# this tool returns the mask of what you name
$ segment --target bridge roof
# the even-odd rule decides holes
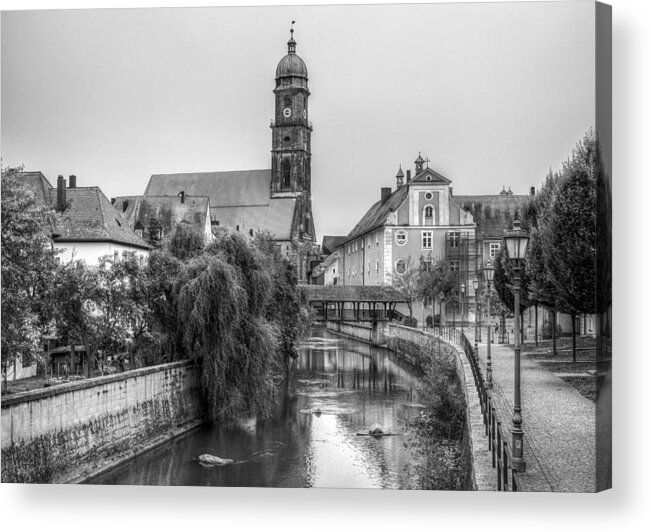
[[[328,302],[332,301],[349,302],[404,302],[405,298],[398,290],[390,286],[363,286],[359,285],[348,286],[336,285],[332,286],[310,285],[302,286],[308,301],[321,301]]]

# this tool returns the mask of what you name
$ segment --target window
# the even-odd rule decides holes
[[[460,233],[458,232],[451,232],[449,235],[449,240],[451,249],[452,248],[457,248],[459,247],[460,237]]]
[[[142,238],[143,236],[143,229],[136,229],[135,232],[136,233],[138,237]]]
[[[291,180],[290,173],[291,166],[290,161],[287,157],[282,160],[281,166],[282,182],[281,187],[284,189],[289,189],[291,185]]]
[[[407,232],[403,230],[400,230],[396,232],[395,241],[398,245],[405,245],[407,242]]]
[[[404,258],[400,258],[396,260],[395,265],[395,269],[397,273],[401,275],[405,273],[406,269],[406,265],[407,263],[405,259]]]
[[[285,95],[283,102],[285,107],[287,107],[291,106],[291,101],[290,97],[286,96]]]
[[[376,272],[376,274],[379,274],[379,260],[376,260],[375,268]]]
[[[428,201],[432,200],[433,196],[432,192],[426,192],[424,196],[427,201]]]
[[[118,262],[119,260],[119,253],[118,251],[114,251],[113,258],[113,262]]]
[[[432,248],[432,242],[433,232],[431,231],[423,231],[422,234],[422,249],[431,250]]]
[[[489,256],[490,258],[494,258],[496,256],[500,249],[500,243],[490,243],[489,246]]]
[[[450,271],[454,272],[458,272],[459,270],[459,260],[450,260]]]
[[[376,233],[376,246],[379,246],[379,233]]]
[[[426,205],[423,209],[423,225],[433,225],[434,208],[433,205]]]
[[[371,264],[369,261],[367,264],[367,274],[370,275],[371,271]]]

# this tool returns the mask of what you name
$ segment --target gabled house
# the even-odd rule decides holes
[[[21,179],[34,193],[38,201],[51,210],[49,219],[53,248],[62,250],[58,257],[60,261],[82,260],[91,265],[97,264],[102,256],[108,256],[115,260],[120,260],[128,252],[134,252],[141,262],[145,261],[151,247],[129,227],[128,223],[114,208],[99,187],[77,187],[76,176],[71,175],[68,186],[63,176],[58,176],[57,187],[53,187],[45,176],[40,172],[24,172]]]

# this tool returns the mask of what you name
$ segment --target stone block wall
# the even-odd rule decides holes
[[[1,412],[2,482],[42,483],[75,481],[88,477],[198,424],[203,418],[205,411],[200,386],[199,370],[191,361],[182,361],[84,380],[13,395],[3,398]]]

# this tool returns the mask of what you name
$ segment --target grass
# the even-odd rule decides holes
[[[562,337],[557,340],[557,354],[553,355],[552,340],[539,341],[538,347],[533,342],[523,345],[523,354],[530,359],[535,361],[542,367],[553,373],[586,373],[586,376],[568,377],[561,377],[563,381],[575,388],[585,397],[592,401],[596,400],[596,388],[597,381],[594,375],[588,375],[587,371],[595,371],[597,367],[595,339],[586,337],[576,337],[577,352],[577,363],[572,362],[572,338]]]
[[[2,396],[40,389],[71,381],[72,380],[78,380],[83,377],[72,375],[69,379],[63,378],[45,378],[45,376],[38,376],[7,382],[7,389],[2,391]]]

